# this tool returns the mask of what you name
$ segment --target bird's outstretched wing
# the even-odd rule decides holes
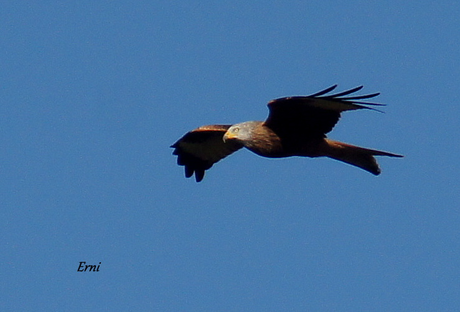
[[[360,101],[378,96],[379,92],[365,95],[347,96],[362,89],[362,86],[338,93],[326,95],[337,87],[337,84],[324,90],[308,96],[300,96],[286,97],[273,100],[268,103],[269,111],[269,115],[264,125],[270,128],[274,131],[281,137],[291,136],[293,135],[306,137],[319,136],[324,137],[327,132],[331,131],[340,118],[340,113],[347,110],[368,109],[375,109],[369,106],[382,106],[385,104],[380,104]]]
[[[196,181],[199,182],[203,179],[205,171],[212,167],[213,164],[241,148],[243,146],[231,141],[223,142],[223,136],[227,130],[232,125],[209,125],[205,126],[202,126],[187,133],[170,147],[174,148],[173,154],[178,156],[177,161],[178,165],[185,166],[185,176],[188,178],[195,174]]]

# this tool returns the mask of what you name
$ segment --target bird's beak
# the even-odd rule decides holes
[[[228,132],[228,131],[224,134],[223,139],[223,141],[226,142],[227,140],[231,140],[237,138],[237,135],[231,132]]]

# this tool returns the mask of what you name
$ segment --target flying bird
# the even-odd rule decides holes
[[[379,93],[363,95],[350,95],[362,89],[362,86],[334,94],[328,94],[338,86],[335,85],[309,96],[296,96],[279,98],[268,102],[269,116],[265,121],[249,121],[231,125],[208,125],[197,128],[187,133],[171,146],[174,150],[172,155],[177,155],[177,164],[185,167],[185,176],[189,179],[194,173],[197,183],[202,180],[206,171],[215,163],[243,147],[263,157],[278,158],[295,156],[314,157],[329,157],[356,166],[378,176],[381,171],[374,156],[404,157],[401,155],[364,148],[328,139],[326,134],[331,131],[339,119],[342,112],[351,110],[366,109],[377,110],[371,106],[385,106],[381,104],[360,101],[376,97]]]

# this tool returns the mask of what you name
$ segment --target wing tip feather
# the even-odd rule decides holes
[[[243,147],[232,143],[224,143],[222,139],[223,134],[231,125],[209,125],[207,126],[203,126],[188,132],[170,147],[174,149],[172,154],[177,156],[177,164],[185,167],[185,177],[189,178],[195,175],[196,182],[202,181],[205,175],[205,171],[211,168],[215,163]]]

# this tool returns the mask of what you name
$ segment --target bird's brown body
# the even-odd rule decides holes
[[[273,158],[278,158],[294,156],[306,156],[311,157],[326,156],[325,153],[327,148],[327,144],[324,138],[312,138],[306,137],[295,140],[284,140],[270,128],[264,125],[264,122],[260,121],[251,122],[256,126],[253,129],[252,140],[245,142],[244,146],[256,154],[264,157]],[[234,138],[228,135],[224,135],[224,140],[228,141]]]
[[[363,105],[382,105],[355,101],[373,97],[379,94],[374,94],[350,97],[342,97],[362,89],[360,87],[333,95],[322,96],[336,87],[334,86],[310,96],[282,98],[269,102],[270,114],[266,121],[252,121],[231,125],[212,125],[200,127],[186,134],[172,146],[175,150],[174,154],[178,156],[178,165],[185,165],[186,177],[190,177],[195,173],[198,182],[203,179],[205,170],[209,169],[214,163],[241,148],[245,147],[262,157],[277,158],[294,156],[315,157],[329,157],[361,168],[376,175],[380,174],[380,170],[374,156],[402,157],[401,155],[375,150],[363,148],[340,142],[327,139],[326,135],[335,125],[343,111],[370,108]]]
[[[253,152],[260,156],[273,158],[284,157],[292,156],[286,149],[278,135],[268,127],[264,126],[263,122],[259,121],[252,122],[254,126],[252,140],[244,141],[244,146]],[[230,135],[224,136],[224,141],[235,140],[239,139]]]

